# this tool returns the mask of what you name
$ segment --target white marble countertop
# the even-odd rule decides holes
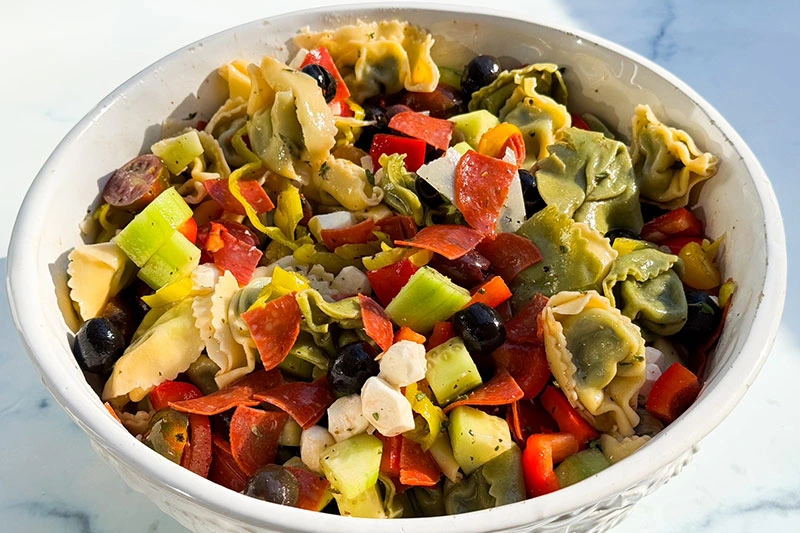
[[[133,2],[33,0],[29,2],[4,2],[0,24],[0,63],[5,81],[0,88],[4,105],[0,135],[3,193],[0,197],[0,274],[5,278],[7,245],[16,212],[33,177],[60,139],[100,99],[133,74],[173,50],[202,37],[237,24],[287,11],[336,2],[296,0],[292,2],[180,0]],[[790,269],[800,244],[792,220],[797,211],[800,143],[796,131],[800,119],[796,94],[800,81],[795,54],[800,47],[800,2],[789,0],[765,2],[680,0],[657,2],[528,1],[492,0],[497,8],[589,31],[633,49],[677,74],[727,117],[756,154],[774,184],[787,224]],[[800,439],[795,393],[800,372],[800,339],[800,305],[792,301],[799,287],[790,272],[786,311],[774,349],[760,376],[735,412],[703,442],[699,453],[680,476],[636,506],[629,519],[615,530],[620,533],[642,531],[796,531],[800,513],[800,454],[795,447]],[[181,532],[186,530],[129,487],[89,449],[88,439],[52,400],[28,360],[11,321],[4,290],[0,307],[0,423],[5,438],[0,463],[0,530],[32,532]],[[437,0],[441,4],[465,2]]]

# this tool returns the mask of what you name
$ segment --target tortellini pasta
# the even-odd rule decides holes
[[[584,293],[568,291],[559,293],[550,298],[541,318],[545,348],[550,369],[568,400],[594,428],[602,432],[625,437],[633,435],[635,426],[640,422],[636,411],[638,391],[646,379],[645,345],[638,328],[626,317],[595,291]]]
[[[691,137],[684,131],[667,126],[658,120],[648,105],[639,105],[635,110],[631,148],[631,153],[634,169],[640,182],[641,195],[646,200],[664,209],[671,210],[688,205],[691,189],[696,185],[714,176],[717,170],[718,158],[710,153],[701,152]]]
[[[248,135],[253,150],[270,170],[287,178],[302,181],[302,176],[319,169],[329,156],[334,144],[337,131],[332,113],[313,78],[300,72],[289,69],[286,65],[270,57],[264,57],[260,67],[251,64],[248,70],[254,83],[248,105],[248,113],[252,119],[248,122]]]
[[[406,22],[393,20],[367,23],[363,22],[320,33],[303,33],[294,38],[294,42],[298,47],[309,49],[324,47],[328,49],[354,98],[359,102],[381,93],[392,94],[404,89],[417,92],[432,92],[439,82],[439,70],[429,54],[434,41],[431,35],[423,30]]]
[[[559,212],[555,206],[548,206],[528,219],[519,229],[517,233],[532,240],[542,255],[543,260],[519,273],[512,282],[512,306],[516,309],[521,309],[537,292],[550,296],[562,291],[595,289],[600,291],[600,284],[607,274],[618,254],[605,237],[585,224],[575,222],[567,216]]]
[[[525,166],[531,166],[534,162],[547,156],[547,148],[556,141],[557,132],[571,125],[571,117],[566,107],[567,91],[556,65],[552,64],[535,64],[524,68],[502,73],[493,83],[474,93],[469,104],[470,111],[485,109],[498,116],[501,121],[511,123],[519,127],[525,140],[526,148],[526,157]]]
[[[605,457],[613,464],[618,462],[627,457],[647,443],[651,437],[646,435],[643,436],[635,435],[628,437],[616,438],[607,434],[602,434],[599,439],[599,445]]]
[[[622,314],[635,321],[648,330],[663,336],[673,335],[681,329],[687,320],[688,309],[682,282],[676,268],[680,271],[682,265],[678,257],[650,247],[643,247],[620,256],[615,261],[608,275],[603,281],[603,293],[610,302],[621,309]]]
[[[318,201],[328,205],[341,205],[352,211],[365,209],[378,205],[383,199],[384,193],[381,187],[373,185],[369,182],[366,172],[362,167],[346,159],[333,157],[331,154],[317,172],[313,173],[309,184],[306,188],[306,192],[316,196]]]
[[[536,174],[539,193],[547,204],[556,206],[560,212],[572,217],[576,221],[583,222],[603,234],[613,228],[630,230],[638,234],[643,224],[637,185],[628,151],[622,143],[606,138],[603,134],[575,128],[567,128],[561,131],[559,141],[547,148],[549,155],[539,162]]]

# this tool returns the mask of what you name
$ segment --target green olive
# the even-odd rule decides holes
[[[143,440],[146,445],[173,462],[180,464],[184,448],[189,439],[189,421],[187,415],[168,408],[157,411],[151,419]]]

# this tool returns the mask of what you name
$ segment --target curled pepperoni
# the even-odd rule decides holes
[[[327,379],[323,377],[313,383],[299,382],[287,383],[256,395],[256,399],[270,404],[286,412],[304,429],[311,427],[319,421],[327,409],[333,402],[334,398],[327,384]]]
[[[330,251],[334,251],[338,247],[345,244],[360,244],[376,239],[373,233],[375,222],[371,219],[367,219],[359,223],[345,228],[329,229],[323,229],[320,234],[325,245]]]
[[[265,369],[270,370],[278,366],[287,356],[299,334],[302,314],[293,294],[288,294],[269,302],[264,306],[249,310],[241,315],[250,329],[251,336],[255,342]]]
[[[523,398],[524,393],[513,377],[504,369],[501,369],[490,381],[478,389],[469,394],[466,398],[453,402],[444,408],[446,414],[456,407],[463,405],[480,406],[496,406],[508,404]]]
[[[231,451],[233,458],[244,473],[251,476],[261,467],[274,462],[277,452],[279,439],[284,426],[288,419],[288,414],[278,411],[266,411],[243,406],[238,406],[231,419],[230,432]]]
[[[262,255],[261,251],[255,246],[238,239],[221,225],[211,222],[213,236],[217,230],[222,243],[220,248],[212,252],[214,263],[222,270],[229,270],[241,285],[245,285],[250,281]]]
[[[246,215],[245,209],[239,201],[233,195],[230,191],[228,180],[227,178],[213,180],[206,180],[203,183],[209,195],[220,204],[225,211],[239,215]],[[255,209],[256,213],[264,213],[272,210],[275,206],[267,194],[261,186],[256,180],[240,180],[239,184],[242,194],[249,204]]]
[[[395,244],[429,250],[439,254],[450,260],[458,259],[474,249],[484,237],[480,232],[465,226],[440,224],[424,228],[411,239],[395,242]]]
[[[531,240],[517,234],[504,232],[498,234],[494,241],[484,242],[478,245],[479,252],[491,262],[492,269],[509,284],[519,273],[542,260],[539,250]]]
[[[510,343],[527,344],[542,344],[542,339],[539,327],[538,319],[542,311],[547,304],[548,298],[538,292],[534,297],[522,310],[505,323],[506,331],[506,341]]]
[[[283,379],[279,370],[263,371],[254,372],[222,389],[203,397],[169,403],[170,408],[187,413],[210,416],[222,413],[230,409],[240,406],[253,406],[258,405],[259,401],[253,398],[253,395],[283,384]]]
[[[391,215],[379,220],[375,225],[377,230],[388,235],[393,241],[400,240],[409,239],[418,233],[418,228],[412,216],[398,215]]]
[[[425,452],[418,443],[402,436],[401,447],[399,462],[399,480],[402,485],[409,486],[433,486],[437,484],[441,476],[441,471],[438,465],[429,452]]]
[[[422,140],[434,147],[441,150],[447,150],[455,127],[454,123],[448,120],[436,118],[413,111],[404,111],[393,115],[388,124],[389,128],[414,138]]]
[[[532,398],[538,395],[552,378],[544,347],[537,344],[513,344],[506,342],[493,352],[492,356],[498,368],[506,370],[514,380],[523,393],[524,398]]]
[[[386,350],[392,345],[394,334],[392,324],[382,307],[369,297],[362,294],[358,294],[361,307],[362,320],[366,334],[380,346],[382,350]]]
[[[469,225],[488,237],[492,238],[495,234],[499,214],[508,196],[510,185],[517,171],[515,165],[474,151],[468,151],[459,161],[456,169],[455,188],[455,203]]]
[[[246,486],[247,480],[247,474],[241,469],[232,456],[230,442],[215,434],[212,441],[213,445],[213,457],[208,477],[208,479],[218,484],[237,492],[242,492]]]

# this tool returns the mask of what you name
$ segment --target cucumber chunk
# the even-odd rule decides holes
[[[201,253],[198,248],[179,232],[175,231],[171,236],[144,265],[138,273],[138,277],[152,288],[157,290],[189,275],[199,263]]]
[[[458,337],[454,337],[426,353],[427,365],[426,378],[439,404],[443,406],[449,403],[459,396],[481,385],[482,381],[476,365],[465,346],[463,340]]]
[[[383,501],[376,484],[361,493],[354,498],[347,498],[342,494],[334,494],[341,517],[342,516],[350,516],[362,518],[387,518],[383,505]]]
[[[461,133],[465,140],[473,149],[477,150],[481,138],[486,131],[500,124],[499,119],[489,111],[482,109],[475,111],[451,117],[448,119],[455,124],[456,129]]]
[[[455,284],[451,280],[432,268],[425,266],[413,274],[409,280],[385,309],[390,319],[401,326],[406,326],[417,332],[424,334],[429,332],[437,322],[445,321],[468,303],[471,297],[467,290]]]
[[[466,406],[458,406],[450,414],[449,434],[455,458],[464,473],[468,475],[515,445],[511,437],[509,427],[505,420],[485,413],[477,409]]]
[[[382,452],[382,443],[377,437],[366,434],[360,434],[346,440],[336,443],[324,449],[320,459],[320,467],[333,488],[345,498],[351,500],[355,498],[368,489],[375,486],[378,478]]]
[[[191,130],[176,137],[161,140],[151,146],[151,152],[161,158],[168,170],[174,174],[178,174],[184,171],[193,160],[203,154],[204,151],[197,130]]]
[[[562,488],[569,486],[588,478],[610,466],[611,464],[601,451],[595,448],[590,448],[572,455],[568,457],[557,466],[555,472]]]

